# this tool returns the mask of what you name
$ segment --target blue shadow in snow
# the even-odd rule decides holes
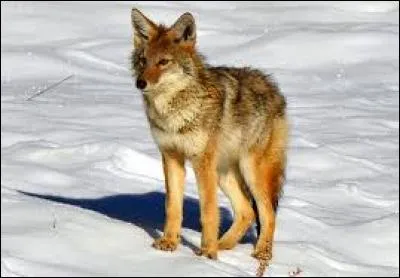
[[[154,239],[158,238],[162,233],[165,217],[165,194],[157,191],[141,194],[121,194],[92,199],[82,198],[74,198],[52,195],[48,195],[19,191],[21,193],[25,195],[74,206],[94,211],[105,215],[112,218],[130,223],[143,229]],[[199,200],[189,197],[185,197],[184,201],[183,220],[182,227],[190,229],[201,232]],[[220,207],[221,222],[220,227],[221,234],[228,230],[232,222],[231,212],[224,207]],[[256,239],[253,229],[249,230],[240,242],[243,243],[254,243]],[[198,249],[194,245],[182,237],[182,244],[187,246],[193,250]]]

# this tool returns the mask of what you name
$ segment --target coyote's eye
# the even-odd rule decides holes
[[[171,61],[167,59],[166,59],[162,59],[157,63],[160,65],[166,65]]]

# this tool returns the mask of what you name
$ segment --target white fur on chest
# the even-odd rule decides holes
[[[149,117],[165,130],[172,133],[176,133],[187,124],[193,121],[200,112],[201,108],[201,104],[196,99],[192,99],[188,103],[184,102],[186,105],[179,104],[179,98],[182,97],[182,93],[185,94],[184,90],[192,85],[192,79],[184,76],[181,74],[183,73],[175,72],[173,73],[167,73],[162,76],[159,83],[157,85],[153,85],[153,93],[149,91],[149,99],[147,111]],[[178,102],[173,100],[178,97]]]
[[[198,155],[203,152],[207,144],[209,138],[207,133],[203,131],[199,130],[182,134],[176,133],[171,133],[162,131],[156,128],[151,128],[152,135],[157,143],[159,145],[163,148],[170,148],[175,149],[183,153],[189,157],[196,155]]]

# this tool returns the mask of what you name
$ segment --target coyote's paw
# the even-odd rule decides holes
[[[199,256],[204,256],[210,259],[217,260],[217,249],[215,248],[210,248],[202,247],[202,248],[195,251],[195,254]]]
[[[234,248],[236,244],[236,242],[228,240],[219,240],[218,245],[218,249],[221,250],[229,250]]]
[[[179,243],[179,240],[174,240],[169,238],[163,237],[162,237],[158,239],[154,241],[155,242],[151,245],[156,249],[166,251],[174,251],[176,250]]]

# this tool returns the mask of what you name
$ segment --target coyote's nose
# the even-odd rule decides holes
[[[136,83],[136,87],[139,89],[143,89],[147,86],[147,82],[145,80],[141,79],[137,79]]]

